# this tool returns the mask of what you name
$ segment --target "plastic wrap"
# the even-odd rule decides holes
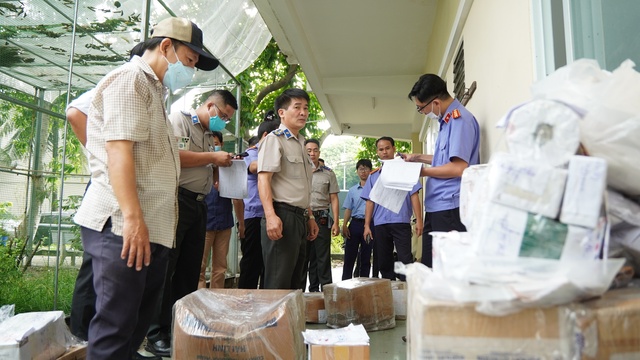
[[[406,320],[407,310],[407,287],[405,281],[391,281],[392,294],[393,298],[394,311],[396,320]]]
[[[509,152],[523,159],[537,163],[542,163],[552,166],[557,166],[566,164],[571,156],[575,154],[580,142],[579,126],[580,116],[575,110],[562,103],[549,100],[533,100],[513,110],[508,119],[506,137]]]
[[[609,291],[601,298],[581,304],[584,308],[575,311],[572,317],[575,321],[574,331],[576,340],[580,346],[580,360],[613,360],[640,359],[640,288],[628,288]]]
[[[65,314],[61,311],[51,311],[49,312],[35,312],[21,313],[7,319],[0,324],[0,359],[25,360],[53,360],[64,354],[69,346],[78,342],[71,334],[65,322]]]
[[[305,318],[306,322],[311,323],[327,323],[327,317],[324,302],[324,294],[315,292],[317,293],[304,293],[305,313]]]
[[[548,217],[553,219],[558,216],[567,178],[567,170],[552,167],[543,162],[539,163],[532,160],[525,161],[511,154],[498,153],[493,156],[490,162],[491,166],[489,170],[488,180],[489,188],[489,199],[494,202]]]
[[[461,178],[460,199],[460,205],[459,209],[461,222],[464,224],[468,231],[472,231],[475,225],[473,222],[481,212],[481,208],[488,200],[488,193],[486,190],[486,179],[488,175],[488,164],[474,165],[468,167],[464,170]]]
[[[173,310],[173,324],[172,359],[253,359],[274,360],[305,359],[305,349],[301,332],[305,329],[304,305],[301,291],[277,290],[204,289],[200,289],[177,301]]]
[[[334,328],[344,327],[350,324],[361,324],[369,331],[382,330],[396,327],[392,292],[390,280],[373,278],[355,278],[323,286],[327,316],[327,326]]]
[[[4,305],[0,306],[0,323],[1,323],[5,320],[13,316],[14,316],[15,309],[15,305],[13,304],[9,304],[11,305]]]
[[[408,358],[417,359],[573,359],[573,338],[570,333],[569,308],[565,306],[544,308],[527,309],[511,315],[496,317],[477,313],[473,304],[462,304],[449,301],[440,301],[433,298],[434,293],[425,291],[424,286],[433,280],[432,274],[421,264],[413,264],[407,267],[407,277],[409,289]]]
[[[319,330],[306,330],[303,334],[305,339],[305,343],[309,345],[309,360],[368,360],[370,356],[369,337],[365,329],[362,325],[356,325],[350,324],[349,326],[337,329]]]

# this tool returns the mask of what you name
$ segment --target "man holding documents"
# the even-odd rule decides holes
[[[480,132],[478,123],[475,118],[458,100],[451,97],[447,91],[445,81],[435,74],[425,74],[420,77],[411,90],[408,97],[415,102],[417,111],[426,116],[428,120],[438,121],[440,128],[435,145],[435,151],[433,155],[420,154],[410,154],[402,155],[406,161],[430,164],[430,167],[422,167],[421,176],[428,176],[425,188],[425,223],[423,236],[422,263],[432,268],[432,237],[428,234],[432,231],[467,231],[460,219],[459,208],[461,176],[464,170],[470,165],[479,164],[479,142]]]
[[[371,223],[375,223],[374,256],[374,262],[379,263],[379,270],[383,278],[387,278],[393,280],[397,277],[404,281],[404,276],[394,273],[394,261],[393,254],[394,244],[397,252],[398,260],[405,264],[413,262],[413,256],[411,250],[411,219],[412,211],[416,218],[416,233],[421,234],[423,223],[418,194],[422,186],[418,181],[410,191],[403,191],[398,211],[393,211],[376,203],[371,199],[383,199],[397,196],[400,190],[383,188],[381,183],[376,184],[385,166],[371,173],[362,191],[361,197],[367,201],[365,207],[364,239],[372,238]],[[382,137],[376,141],[377,156],[383,161],[393,161],[396,151],[394,140],[390,137]],[[378,194],[377,198],[373,194]]]
[[[175,245],[170,254],[161,302],[147,334],[146,350],[156,355],[166,357],[170,356],[170,335],[172,315],[172,307],[175,301],[192,292],[197,291],[206,232],[207,210],[204,200],[212,188],[213,178],[213,166],[231,166],[231,155],[223,151],[216,151],[212,132],[222,130],[238,108],[236,98],[228,90],[214,90],[198,108],[189,112],[174,112],[168,116],[178,143],[181,169],[178,190],[178,221],[175,238]]]

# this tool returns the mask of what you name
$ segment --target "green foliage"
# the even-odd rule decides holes
[[[266,113],[273,108],[275,99],[286,89],[296,87],[306,89],[306,78],[299,68],[292,80],[283,87],[269,93],[256,104],[256,100],[263,89],[281,79],[285,78],[290,68],[286,61],[286,58],[279,49],[275,41],[271,40],[263,52],[250,67],[236,76],[242,89],[241,109],[241,125],[240,134],[246,141],[250,136],[248,131],[257,128]],[[320,105],[314,94],[310,92],[309,121],[324,119]],[[323,131],[317,127],[317,122],[309,122],[301,133],[306,137],[320,137]]]
[[[19,313],[37,311],[50,311],[54,302],[54,287],[55,269],[51,267],[31,267],[28,271],[23,274],[16,270],[12,270],[7,276],[3,275],[0,279],[0,304],[15,304],[15,313]],[[70,314],[72,295],[78,270],[74,268],[60,268],[58,276],[58,309]],[[0,262],[0,269],[2,266],[2,262]]]
[[[378,168],[381,164],[378,157],[376,149],[375,143],[377,139],[371,138],[363,138],[361,142],[361,149],[358,153],[357,158],[368,158],[372,161],[374,168]],[[411,153],[412,151],[411,142],[399,141],[395,140],[395,146],[397,152],[406,153]]]
[[[347,190],[352,186],[358,183],[359,179],[356,172],[355,165],[359,159],[358,154],[360,150],[360,138],[356,137],[340,136],[339,141],[332,141],[330,145],[322,144],[320,157],[325,160],[325,165],[331,168],[335,173],[339,185],[341,189]]]
[[[331,249],[330,254],[344,254],[344,239],[340,233],[339,235],[331,237]],[[340,219],[340,229],[342,229],[343,219]]]

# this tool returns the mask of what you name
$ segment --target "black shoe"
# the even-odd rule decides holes
[[[171,345],[169,340],[162,339],[155,341],[148,340],[145,346],[145,350],[155,355],[163,357],[170,357]]]
[[[135,352],[132,358],[132,360],[162,360],[162,357],[158,356],[146,356],[141,354],[137,352]]]

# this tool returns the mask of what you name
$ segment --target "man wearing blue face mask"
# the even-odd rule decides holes
[[[164,103],[165,86],[175,90],[191,81],[190,70],[184,71],[183,67],[211,70],[218,66],[218,60],[203,49],[202,31],[188,19],[168,18],[154,26],[153,37],[145,41],[145,52],[106,75],[97,85],[88,113],[86,134],[92,185],[88,188],[74,220],[81,228],[84,249],[92,258],[93,283],[96,295],[96,313],[89,324],[87,359],[127,359],[138,358],[137,350],[144,339],[161,292],[171,248],[173,248],[178,206],[176,196],[180,167],[177,142],[169,124]],[[173,73],[188,73],[179,76]]]
[[[207,213],[205,198],[212,188],[213,180],[213,166],[229,166],[231,162],[231,155],[224,151],[216,151],[212,132],[222,130],[238,108],[236,98],[227,90],[215,90],[207,96],[205,101],[195,110],[174,112],[168,116],[178,143],[181,170],[178,191],[178,222],[175,234],[175,248],[171,250],[162,299],[157,314],[148,331],[146,350],[160,356],[166,357],[170,356],[170,335],[173,303],[182,297],[197,290],[200,273],[200,264],[203,257],[206,233]]]

